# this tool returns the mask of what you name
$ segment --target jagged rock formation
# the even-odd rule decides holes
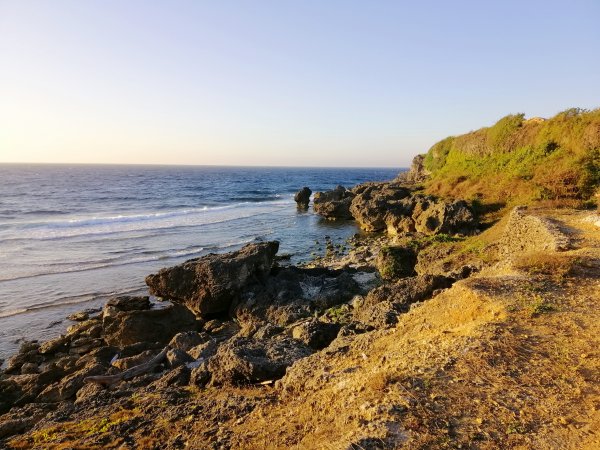
[[[417,184],[425,182],[431,174],[431,172],[425,168],[425,155],[419,154],[413,158],[411,166],[409,170],[398,175],[397,180],[398,182],[410,184]]]
[[[266,243],[248,244],[238,251],[221,255],[212,254],[196,259],[190,260],[180,265],[162,270],[145,278],[151,294],[182,304],[198,314],[202,315],[227,312],[232,302],[238,298],[242,288],[251,282],[264,280],[270,272],[274,259],[279,247],[279,243],[275,241]]]
[[[352,219],[352,215],[350,212],[350,205],[354,194],[342,186],[338,186],[334,189],[326,192],[316,192],[313,198],[313,207],[316,213],[317,213],[328,219]]]
[[[184,331],[191,331],[197,329],[199,324],[191,311],[182,305],[174,304],[161,308],[151,308],[149,302],[147,305],[139,301],[139,297],[131,297],[128,302],[119,301],[118,305],[107,303],[104,309],[102,323],[104,340],[107,344],[117,347],[123,347],[140,342],[157,342],[165,344],[178,333]],[[140,299],[148,301],[147,296]],[[145,306],[138,309],[140,303]]]
[[[386,230],[392,235],[415,231],[427,234],[447,233],[452,234],[460,233],[465,234],[471,233],[476,228],[477,222],[468,204],[463,201],[447,201],[431,196],[412,192],[405,184],[393,183],[367,183],[357,186],[350,191],[337,190],[315,194],[315,212],[329,218],[354,218],[363,230],[373,232]]]

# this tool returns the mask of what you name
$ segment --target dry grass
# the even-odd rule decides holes
[[[82,438],[91,437],[108,436],[108,439],[103,446],[105,448],[119,448],[124,443],[119,437],[113,439],[112,434],[115,427],[139,417],[142,412],[138,409],[131,410],[120,410],[107,416],[62,423],[47,427],[34,431],[26,439],[16,438],[10,441],[11,447],[16,449],[35,448],[54,449],[58,450],[76,448],[86,449],[89,448],[98,448],[98,446],[83,445],[79,443]]]
[[[555,253],[545,252],[531,252],[517,257],[513,264],[513,267],[530,275],[548,277],[557,283],[561,283],[568,277],[573,275],[578,261],[578,257],[568,254]]]

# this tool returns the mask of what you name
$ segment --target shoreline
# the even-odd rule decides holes
[[[61,168],[22,170],[18,169],[2,170],[6,183],[2,190],[6,203],[0,210],[1,240],[6,239],[0,264],[5,280],[0,282],[4,298],[0,303],[0,311],[30,310],[41,304],[69,303],[74,297],[107,299],[115,293],[121,293],[133,286],[143,286],[143,277],[161,267],[183,262],[187,253],[202,247],[203,251],[186,259],[206,253],[228,251],[235,247],[212,249],[216,246],[244,243],[258,237],[281,240],[286,247],[281,251],[298,255],[307,248],[307,253],[317,251],[313,243],[318,235],[345,236],[354,232],[352,225],[347,232],[325,223],[327,230],[323,231],[315,215],[296,215],[292,198],[294,187],[306,180],[315,186],[327,187],[333,178],[354,184],[365,179],[389,178],[395,175],[389,171],[348,170],[296,171],[287,176],[285,170],[178,170],[150,170],[129,168],[100,171],[84,167],[71,174]],[[81,223],[81,217],[99,217],[103,223],[107,217],[161,213],[201,207],[208,204],[226,205],[227,209],[174,217],[166,225],[163,218],[135,222],[128,219],[113,221],[109,224]],[[64,319],[51,312],[52,318],[45,323],[33,315],[31,328],[25,320],[23,325],[12,327],[10,319],[2,321],[4,338],[13,341],[22,337],[31,339],[29,330],[39,329],[38,339],[43,338],[43,330],[49,323]],[[277,194],[285,198],[286,204],[255,208],[255,202],[248,203],[242,209],[230,208],[241,199],[271,198]],[[61,222],[55,228],[31,227],[24,222],[53,222],[59,218]],[[45,186],[43,203],[37,196],[24,196],[33,186]],[[109,233],[97,236],[92,240],[78,236],[89,231],[97,231],[100,226]],[[209,225],[217,215],[236,221],[222,224]],[[56,232],[65,237],[60,240],[48,240]],[[270,214],[259,216],[254,213],[266,211]]]
[[[418,186],[393,181],[362,184],[348,190],[339,188],[315,195],[313,208],[320,214],[336,220],[351,214],[362,229],[341,246],[325,238],[318,243],[326,253],[303,264],[290,264],[285,254],[278,256],[279,242],[268,241],[248,244],[237,251],[205,256],[163,269],[145,278],[151,295],[171,299],[155,308],[146,296],[123,296],[110,299],[100,313],[78,314],[64,336],[42,343],[25,343],[0,377],[0,392],[4,393],[0,422],[0,442],[49,444],[56,436],[81,446],[90,441],[86,436],[106,436],[104,444],[124,439],[121,431],[67,434],[83,426],[94,427],[90,414],[105,416],[110,423],[141,421],[151,427],[132,425],[134,433],[154,435],[153,395],[165,396],[169,415],[183,407],[184,415],[174,419],[186,442],[198,433],[210,443],[227,442],[236,449],[251,435],[258,446],[262,432],[272,427],[260,418],[278,414],[279,405],[294,409],[294,397],[340,406],[319,386],[333,376],[337,383],[382,383],[365,374],[351,378],[370,367],[372,357],[386,359],[393,346],[379,355],[378,346],[403,345],[404,334],[391,335],[416,320],[423,332],[421,314],[438,327],[453,319],[445,304],[466,301],[457,320],[471,320],[467,309],[479,304],[473,295],[481,285],[518,269],[523,248],[549,255],[573,251],[575,241],[542,210],[517,208],[492,227],[482,232],[467,203],[443,200],[423,195]],[[529,311],[529,304],[504,307],[490,290],[493,313],[475,313],[474,320],[485,322]],[[230,418],[225,428],[211,419],[214,409],[225,409]],[[192,416],[207,429],[205,434],[179,420]],[[401,364],[421,357],[407,349],[404,357],[386,363]],[[367,429],[358,422],[349,443],[358,442]],[[395,438],[378,425],[376,435],[390,443]],[[66,411],[71,420],[62,425],[55,419]],[[48,427],[59,427],[45,437],[35,433]],[[237,398],[236,405],[221,403],[222,396]],[[484,339],[478,330],[474,325],[472,339]],[[290,439],[303,439],[297,433],[290,431]],[[354,395],[370,392],[368,385]],[[513,274],[502,283],[513,283]],[[170,442],[168,448],[177,448],[176,441]],[[177,403],[177,395],[189,400]],[[450,334],[443,339],[454,343]],[[25,417],[22,411],[35,411]],[[444,360],[436,356],[431,363]],[[352,360],[360,364],[346,366]],[[251,411],[262,411],[257,417]]]

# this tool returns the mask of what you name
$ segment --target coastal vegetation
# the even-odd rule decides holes
[[[520,203],[544,202],[559,205],[581,205],[591,200],[600,183],[600,109],[588,110],[572,108],[557,114],[549,119],[534,118],[526,119],[524,114],[513,114],[503,117],[490,127],[486,127],[461,135],[446,138],[431,147],[423,159],[424,167],[431,175],[426,187],[427,193],[509,205]]]

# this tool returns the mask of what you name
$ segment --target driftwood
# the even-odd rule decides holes
[[[130,368],[118,374],[112,375],[102,375],[86,377],[83,382],[90,383],[97,383],[102,385],[109,386],[120,381],[126,381],[149,371],[153,369],[164,360],[169,349],[168,345],[160,353],[150,360],[142,364]]]

